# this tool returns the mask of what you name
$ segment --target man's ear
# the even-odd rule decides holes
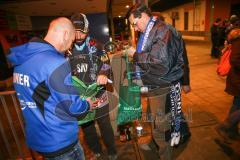
[[[63,33],[63,38],[65,43],[69,38],[69,36],[70,36],[68,31],[66,29]]]

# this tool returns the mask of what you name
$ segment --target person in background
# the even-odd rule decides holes
[[[219,18],[217,18],[211,27],[211,36],[212,46],[211,53],[211,57],[217,58],[219,57],[221,52],[220,51],[220,42],[221,30],[220,25],[221,27],[221,19]]]
[[[220,36],[218,37],[220,37],[219,41],[219,45],[221,49],[224,48],[224,44],[227,37],[227,33],[226,32],[227,28],[230,24],[230,21],[228,19],[224,19],[222,22],[221,26],[220,27]]]
[[[229,18],[230,23],[227,28],[226,30],[227,34],[233,29],[235,28],[239,28],[240,26],[240,20],[238,16],[236,15],[231,15],[230,20]]]
[[[151,15],[151,11],[143,4],[137,4],[130,8],[127,14],[130,23],[135,30],[141,33],[139,38],[136,51],[132,46],[127,51],[128,55],[133,58],[133,62],[137,63],[141,70],[141,79],[144,86],[149,86],[150,90],[150,94],[153,93],[149,98],[150,104],[150,110],[153,115],[152,126],[152,137],[159,149],[159,157],[167,160],[172,159],[172,147],[178,145],[180,141],[181,119],[182,114],[181,107],[181,89],[180,80],[183,75],[183,52],[184,52],[182,36],[170,25],[165,23],[157,17]]]
[[[228,45],[232,45],[228,42],[228,35],[231,31],[232,30],[236,28],[240,28],[240,18],[239,20],[238,16],[234,15],[231,15],[230,19],[229,17],[229,22],[225,30],[225,36],[226,34],[224,44],[225,49]]]
[[[84,153],[78,139],[78,125],[77,116],[93,108],[98,104],[89,99],[85,100],[80,99],[76,90],[72,85],[71,76],[71,70],[69,64],[64,57],[64,52],[70,48],[75,38],[75,32],[74,27],[70,20],[64,17],[60,17],[51,21],[47,34],[44,39],[36,38],[31,39],[28,43],[10,49],[10,55],[8,55],[8,60],[14,65],[13,81],[15,90],[20,103],[21,109],[23,113],[25,125],[26,139],[28,146],[32,149],[42,154],[46,159],[57,160],[84,160]]]
[[[68,57],[70,61],[71,66],[72,74],[77,77],[83,82],[87,85],[97,82],[97,84],[104,86],[108,85],[108,79],[112,79],[112,75],[111,70],[110,61],[107,54],[103,49],[102,45],[94,39],[89,36],[89,23],[85,15],[81,13],[75,13],[71,16],[71,20],[75,27],[75,34],[76,38],[74,42],[73,48],[70,55]],[[107,95],[106,88],[103,88],[100,92],[96,97],[102,102],[98,107],[96,111],[96,116],[95,120],[84,124],[80,126],[83,130],[85,140],[88,146],[94,154],[91,157],[91,159],[103,159],[105,156],[102,149],[101,145],[95,126],[95,121],[96,121],[99,127],[103,141],[107,149],[108,153],[108,159],[113,160],[117,159],[117,153],[115,145],[114,136],[113,130],[110,122],[109,109],[109,103]]]
[[[228,115],[224,122],[223,122],[218,125],[217,124],[216,130],[223,138],[228,140],[231,139],[239,139],[240,135],[239,137],[238,125],[240,121],[240,28],[234,28],[236,29],[232,29],[228,35],[228,41],[231,46],[232,46],[231,50],[230,61],[231,68],[227,76],[226,85],[225,91],[229,94],[233,96],[233,102]]]

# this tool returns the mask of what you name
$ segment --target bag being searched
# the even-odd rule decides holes
[[[217,74],[221,76],[226,76],[228,73],[231,67],[230,62],[231,49],[231,45],[228,45],[227,47],[223,49],[222,54],[220,58],[220,60],[217,67]]]

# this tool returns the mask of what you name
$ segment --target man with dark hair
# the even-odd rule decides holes
[[[46,159],[57,160],[64,160],[68,159],[75,160],[84,160],[84,152],[78,140],[78,131],[79,133],[77,117],[90,109],[93,109],[97,104],[88,98],[85,100],[81,100],[74,86],[72,86],[70,65],[69,64],[64,57],[64,52],[70,48],[75,38],[75,32],[74,27],[70,20],[63,17],[61,17],[51,21],[47,34],[44,39],[36,38],[31,39],[28,43],[10,49],[11,53],[8,57],[9,61],[14,65],[13,81],[17,96],[23,113],[25,125],[26,139],[28,146],[32,149],[42,154]]]
[[[94,39],[88,35],[89,31],[89,23],[85,14],[80,13],[76,13],[71,16],[71,20],[75,27],[75,37],[76,37],[73,48],[71,51],[71,55],[69,55],[69,58],[71,66],[72,74],[80,79],[84,83],[87,85],[97,82],[97,84],[105,87],[111,78],[112,73],[111,70],[110,61],[107,54],[103,49],[102,45]],[[99,127],[103,141],[107,149],[108,153],[108,157],[110,160],[114,160],[117,158],[117,154],[115,146],[114,135],[112,127],[110,122],[109,109],[109,103],[107,95],[106,88],[101,90],[99,94],[98,93],[96,97],[103,103],[97,107],[95,120],[86,123],[81,126],[83,130],[85,139],[87,144],[94,154],[91,158],[92,160],[96,159],[100,159],[104,157],[101,145],[95,126],[95,121],[96,121]]]
[[[133,57],[133,61],[137,63],[141,70],[141,78],[144,85],[149,86],[150,90],[149,98],[150,104],[150,110],[153,115],[152,126],[152,133],[153,139],[159,148],[159,154],[162,159],[172,159],[171,151],[173,146],[177,146],[180,141],[181,120],[182,116],[181,105],[181,89],[180,80],[183,75],[183,55],[184,49],[182,37],[172,26],[164,22],[157,17],[151,15],[151,13],[147,7],[143,4],[135,4],[129,11],[127,15],[133,28],[141,33],[136,50],[131,47],[127,50],[129,56]]]

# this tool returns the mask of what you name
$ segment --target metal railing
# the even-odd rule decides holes
[[[34,153],[29,149],[27,147],[25,143],[25,134],[23,120],[18,101],[16,96],[16,92],[13,90],[9,90],[11,91],[4,91],[0,92],[0,112],[1,116],[0,117],[0,132],[4,145],[0,146],[1,150],[0,159],[35,159],[34,157]]]

